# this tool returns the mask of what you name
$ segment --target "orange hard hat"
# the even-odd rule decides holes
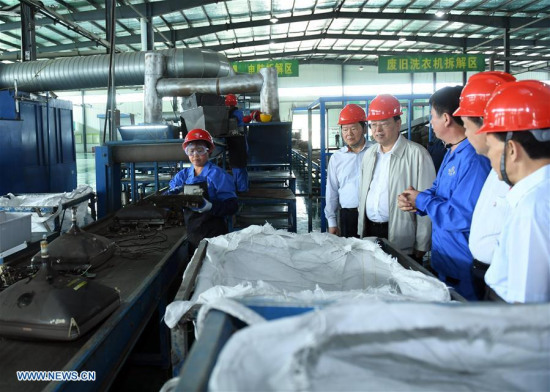
[[[512,82],[517,79],[508,73],[500,71],[488,71],[478,73],[470,77],[467,83],[463,89],[460,96],[460,104],[458,109],[454,112],[453,116],[478,117],[483,117],[484,110],[490,98],[497,87],[504,83]]]
[[[227,94],[225,98],[225,105],[228,106],[236,106],[237,104],[237,97],[233,94]]]
[[[356,104],[348,104],[340,112],[338,124],[340,125],[351,124],[359,122],[366,122],[366,117],[365,112],[362,107]]]
[[[368,113],[367,120],[372,121],[382,120],[394,117],[402,114],[401,106],[399,102],[393,95],[387,94],[380,94],[373,99],[370,104],[368,108]]]
[[[189,143],[196,141],[203,141],[207,143],[211,153],[215,147],[212,137],[209,132],[203,129],[194,129],[189,131],[186,136],[182,145],[182,148],[185,150]]]
[[[484,112],[484,123],[477,133],[489,133],[515,131],[544,130],[550,133],[550,85],[536,80],[524,80],[511,83],[504,83],[498,87],[488,102]]]

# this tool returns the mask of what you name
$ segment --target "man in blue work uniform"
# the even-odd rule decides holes
[[[399,207],[405,212],[415,212],[421,215],[428,215],[432,222],[432,244],[431,265],[442,281],[453,287],[468,300],[477,300],[472,283],[470,270],[473,258],[468,246],[469,235],[473,211],[490,169],[489,159],[477,154],[473,147],[466,138],[462,120],[452,115],[459,106],[459,98],[463,87],[457,86],[441,88],[430,97],[432,126],[437,137],[446,143],[447,151],[433,186],[422,192],[412,189],[405,190],[398,198]]]
[[[189,247],[189,255],[192,255],[202,239],[209,238],[228,233],[225,217],[232,215],[237,211],[238,205],[233,178],[222,169],[209,161],[209,156],[214,149],[213,139],[208,131],[201,129],[194,129],[187,134],[182,146],[192,165],[178,172],[169,183],[171,191],[186,184],[194,184],[207,183],[208,195],[204,200],[204,204],[198,208],[184,208],[184,219],[187,231]]]
[[[249,188],[249,184],[247,168],[247,158],[248,148],[244,128],[243,113],[237,106],[237,97],[233,94],[228,94],[225,98],[225,104],[229,109],[229,118],[234,117],[237,121],[237,132],[233,135],[226,137],[227,148],[229,155],[229,161],[234,179],[237,192],[247,192]]]
[[[471,268],[473,286],[478,299],[484,299],[487,290],[484,277],[492,259],[494,251],[498,243],[498,239],[509,211],[506,195],[511,187],[504,182],[500,181],[495,170],[491,170],[485,182],[475,207],[472,219],[469,241],[469,247],[474,259]],[[468,139],[479,155],[487,156],[488,149],[486,134],[476,134],[482,125],[485,108],[494,91],[499,85],[515,81],[515,77],[507,73],[499,71],[488,71],[475,74],[468,81],[461,94],[460,106],[453,115],[462,117]]]

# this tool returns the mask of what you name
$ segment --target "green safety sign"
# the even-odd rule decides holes
[[[430,72],[460,72],[481,71],[485,71],[485,57],[481,54],[436,54],[432,55],[422,54],[417,55],[399,56],[379,56],[378,69],[378,73],[407,73]]]
[[[298,60],[271,60],[269,61],[265,61],[235,62],[231,63],[232,66],[236,73],[241,73],[254,74],[259,72],[263,68],[269,67],[273,67],[277,69],[277,73],[279,77],[299,77],[299,64]]]

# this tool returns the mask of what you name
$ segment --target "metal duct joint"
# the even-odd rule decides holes
[[[261,112],[273,115],[272,116],[272,121],[276,122],[280,121],[278,92],[277,73],[276,68],[271,67],[267,68],[263,68],[259,71],[264,80],[260,94],[260,108]]]
[[[145,69],[144,92],[144,124],[151,124],[162,123],[162,98],[156,93],[156,89],[155,87],[159,79],[161,79],[165,71],[165,65],[164,56],[157,52],[150,52],[145,54]]]
[[[20,90],[30,92],[95,88],[104,88],[108,86],[109,63],[109,55],[86,56],[63,58],[41,61],[33,61],[10,64],[0,64],[0,88],[13,88],[15,80]],[[164,56],[166,60],[166,70],[165,77],[174,78],[201,78],[222,77],[234,74],[228,60],[223,54],[201,49],[170,49],[157,52]],[[144,84],[145,67],[145,52],[114,54],[115,74],[115,82],[117,86],[131,86]]]

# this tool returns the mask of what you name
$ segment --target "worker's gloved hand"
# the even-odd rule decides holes
[[[168,190],[163,193],[165,195],[177,195],[183,192],[183,186],[179,186]]]
[[[209,201],[203,198],[203,203],[200,207],[196,208],[189,208],[193,211],[201,213],[209,211],[212,207],[212,203]]]

